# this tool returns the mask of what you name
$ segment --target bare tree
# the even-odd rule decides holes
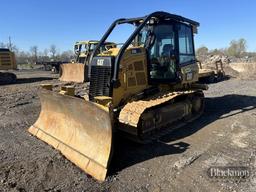
[[[12,52],[13,50],[14,45],[12,44],[11,37],[9,35],[9,40],[8,47]]]
[[[211,50],[208,52],[208,54],[213,55],[225,55],[226,51],[227,50],[220,48],[222,49],[216,49],[218,48]]]
[[[21,51],[17,54],[16,55],[16,59],[18,64],[26,64],[30,63],[31,57],[29,53],[22,51]]]
[[[66,51],[65,51],[60,54],[60,60],[68,62],[72,59],[74,58],[74,52],[70,50]]]
[[[33,61],[36,63],[38,59],[38,46],[32,46],[30,49],[31,54],[33,58]]]
[[[0,48],[6,48],[7,47],[5,43],[1,42],[0,43]]]
[[[55,46],[54,44],[50,46],[49,52],[51,53],[52,58],[53,60],[56,56],[57,51],[56,44]]]
[[[48,49],[44,49],[43,54],[43,56],[47,57],[49,52],[49,50]]]
[[[9,38],[9,42],[8,43],[0,42],[0,48],[7,48],[12,51],[16,53],[16,55],[19,51],[16,45],[13,44],[10,37]]]
[[[19,51],[19,50],[16,45],[12,44],[10,49],[8,46],[9,49],[17,54]]]

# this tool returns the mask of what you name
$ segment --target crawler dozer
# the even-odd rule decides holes
[[[0,84],[6,84],[15,83],[17,78],[15,74],[11,72],[8,72],[8,70],[16,70],[17,68],[15,57],[15,53],[6,48],[0,48],[0,69],[2,72],[0,71]]]
[[[195,57],[193,36],[200,24],[184,17],[163,12],[155,12],[143,17],[116,20],[108,29],[92,53],[90,74],[89,100],[74,95],[74,91],[69,91],[71,87],[64,89],[59,93],[42,88],[40,95],[41,103],[41,112],[37,121],[29,128],[29,132],[59,150],[64,156],[93,177],[101,181],[105,179],[113,151],[113,135],[124,136],[136,142],[143,143],[148,143],[173,130],[197,118],[202,114],[204,106],[204,97],[203,90],[207,89],[206,85],[197,84],[199,69]],[[124,24],[131,24],[135,26],[135,30],[121,47],[110,49],[104,52],[98,52],[115,27]]]
[[[74,47],[74,51],[76,55],[76,59],[74,63],[66,63],[61,65],[60,76],[60,80],[62,81],[75,82],[79,83],[86,82],[89,80],[87,75],[89,70],[88,63],[92,52],[99,42],[100,41],[91,40],[89,41],[79,41],[75,43]],[[105,51],[111,48],[117,47],[115,43],[107,42],[102,47],[100,51]]]
[[[202,65],[201,61],[196,61],[198,62],[199,70],[199,81],[203,83],[212,83],[223,80],[225,77],[225,73],[223,68],[223,64],[221,60],[217,60],[219,61],[215,61],[215,69],[205,68],[202,67]]]

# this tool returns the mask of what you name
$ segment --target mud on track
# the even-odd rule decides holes
[[[0,191],[155,191],[252,191],[256,191],[256,177],[252,174],[250,179],[243,182],[216,180],[210,179],[206,172],[210,166],[249,166],[255,173],[256,139],[256,80],[242,80],[235,77],[225,81],[209,85],[210,89],[205,92],[206,98],[206,110],[204,115],[198,120],[162,138],[157,142],[147,145],[141,145],[116,137],[114,141],[115,147],[114,155],[107,180],[100,184],[80,170],[67,160],[57,151],[41,141],[28,134],[27,128],[35,122],[40,112],[40,104],[37,92],[41,83],[51,83],[62,85],[51,72],[37,71],[22,71],[17,73],[19,79],[17,84],[0,86]],[[79,89],[79,94],[85,94],[88,85],[76,85]]]

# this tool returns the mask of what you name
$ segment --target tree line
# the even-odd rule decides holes
[[[247,41],[243,38],[241,38],[237,40],[232,40],[227,48],[216,49],[210,50],[205,46],[203,46],[199,47],[196,51],[196,55],[199,57],[204,57],[208,55],[223,55],[228,56],[231,58],[235,58],[239,59],[244,58],[250,58],[255,61],[256,61],[256,53],[254,52],[248,52],[247,49]]]
[[[29,51],[25,51],[18,49],[16,45],[12,44],[11,42],[7,43],[0,42],[0,48],[8,48],[11,50],[15,52],[16,58],[18,64],[34,64],[39,62],[58,61],[68,62],[75,57],[74,52],[70,50],[59,52],[55,44],[52,45],[48,48],[43,50],[39,50],[39,47],[35,45],[30,47]],[[210,50],[205,46],[202,46],[197,49],[196,52],[197,57],[201,58],[205,58],[209,55],[223,55],[228,56],[232,58],[242,58],[246,57],[248,58],[252,58],[253,61],[256,61],[256,53],[254,52],[247,52],[247,43],[245,39],[241,38],[237,40],[232,40],[227,48],[223,48]]]
[[[6,43],[0,42],[0,48],[7,48],[14,52],[15,52],[15,56],[16,58],[17,64],[32,64],[44,62],[55,61],[59,61],[68,62],[75,57],[74,52],[70,50],[59,52],[55,44],[50,45],[50,47],[43,50],[39,50],[39,47],[36,45],[30,47],[29,51],[24,51],[18,48],[17,47],[17,46],[9,42],[10,43]]]

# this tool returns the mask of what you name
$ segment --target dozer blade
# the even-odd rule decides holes
[[[81,83],[87,81],[87,74],[86,70],[87,68],[85,64],[79,63],[68,63],[66,64],[61,64],[61,70],[60,77],[60,81],[74,82]]]
[[[28,129],[30,133],[61,151],[63,155],[87,173],[94,177],[98,180],[103,181],[106,176],[111,151],[112,139],[112,128],[111,119],[108,112],[104,111],[91,102],[74,97],[63,95],[46,90],[40,90],[41,110],[39,117],[35,124]]]

